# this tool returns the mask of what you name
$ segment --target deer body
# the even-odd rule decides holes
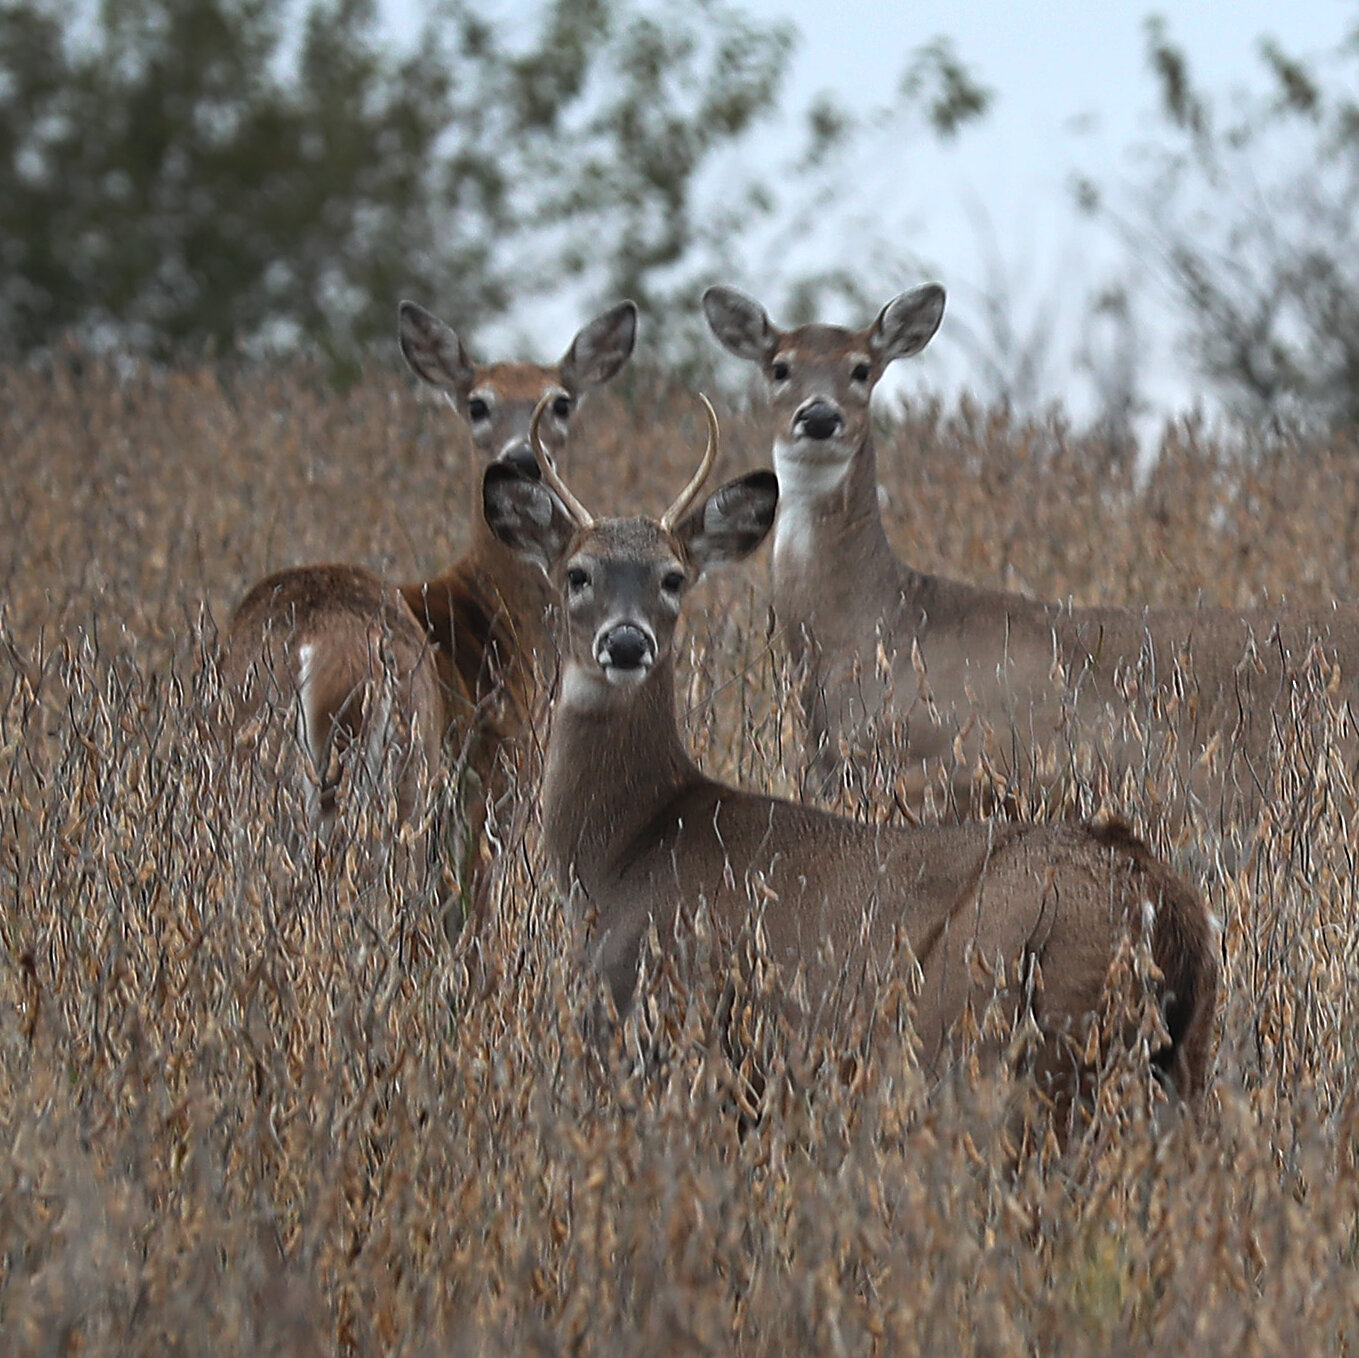
[[[1171,1047],[1160,1057],[1188,1098],[1203,1089],[1218,980],[1210,921],[1200,896],[1121,829],[988,823],[940,827],[874,826],[724,785],[704,776],[685,751],[675,719],[672,641],[682,591],[706,569],[754,551],[773,521],[778,486],[768,472],[733,481],[684,518],[678,509],[661,521],[564,519],[541,487],[493,467],[484,486],[488,522],[549,572],[563,599],[563,674],[551,724],[543,786],[543,843],[559,885],[592,920],[591,954],[622,1010],[631,1001],[642,939],[654,921],[663,947],[674,940],[684,909],[706,902],[724,944],[731,945],[756,904],[772,956],[802,985],[788,990],[791,1016],[829,1023],[888,974],[903,930],[923,973],[916,1020],[927,1066],[937,1069],[967,1003],[990,999],[973,957],[1011,979],[1007,999],[1014,1009],[1029,1003],[1044,1035],[1037,1065],[1043,1078],[1067,1083],[1073,1073],[1066,1037],[1080,1041],[1097,1010],[1108,969],[1124,930],[1150,930],[1152,954],[1161,970]],[[1034,962],[1042,967],[1044,987],[1027,996],[1020,978],[1032,975]]]
[[[369,690],[381,671],[394,714],[388,724],[411,746],[410,731],[426,757],[414,762],[404,746],[395,753],[403,774],[397,810],[408,819],[425,785],[420,770],[434,771],[441,745],[465,781],[462,812],[469,860],[458,864],[465,905],[480,907],[488,858],[484,835],[488,811],[504,801],[514,786],[519,754],[516,743],[536,708],[550,597],[541,573],[506,548],[475,515],[472,540],[460,559],[438,577],[397,586],[363,567],[326,565],[285,569],[253,588],[240,605],[228,629],[223,665],[226,684],[238,694],[236,726],[258,714],[264,696],[288,705],[296,694],[303,747],[313,762],[305,777],[319,786],[318,821],[324,829],[334,820],[339,768],[331,753],[357,744],[377,748],[387,737],[387,728],[374,725]],[[630,357],[636,334],[636,306],[622,302],[580,330],[558,365],[475,364],[451,329],[413,302],[400,307],[400,342],[408,363],[423,380],[437,387],[472,430],[473,445],[484,462],[518,466],[526,477],[539,474],[527,437],[528,421],[540,401],[550,404],[543,456],[561,451],[573,411],[589,389],[609,380]],[[264,660],[283,682],[264,689],[249,680]],[[393,662],[389,673],[371,659],[380,654]],[[388,641],[385,652],[366,639],[371,633]]]
[[[730,288],[710,288],[703,299],[711,328],[731,352],[760,364],[771,398],[775,463],[782,491],[773,552],[774,609],[804,672],[811,782],[815,793],[830,793],[885,715],[904,730],[908,790],[923,792],[924,762],[958,755],[952,791],[963,807],[974,794],[973,772],[983,754],[1007,776],[1028,776],[1031,752],[1066,736],[1092,739],[1116,760],[1123,754],[1123,687],[1132,676],[1141,690],[1178,688],[1177,757],[1194,794],[1228,803],[1255,790],[1250,770],[1224,779],[1224,760],[1239,754],[1253,764],[1265,754],[1275,712],[1288,693],[1286,668],[1303,660],[1313,642],[1341,663],[1347,677],[1359,672],[1359,609],[1237,611],[1219,608],[1074,608],[915,571],[894,556],[881,521],[869,397],[889,362],[923,349],[942,317],[943,290],[929,285],[893,300],[866,332],[816,325],[777,331],[757,303]]]
[[[467,780],[464,810],[467,834],[482,868],[485,856],[484,832],[488,816],[502,810],[524,768],[517,742],[536,714],[540,686],[550,672],[547,617],[550,600],[539,573],[530,573],[485,531],[484,520],[475,526],[473,546],[446,572],[430,580],[400,585],[399,596],[420,628],[437,677],[440,731],[448,754]]]

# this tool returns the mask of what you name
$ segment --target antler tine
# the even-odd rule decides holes
[[[530,444],[544,480],[556,494],[569,514],[581,529],[588,529],[594,524],[594,518],[567,487],[556,470],[554,461],[543,445],[539,432],[542,415],[553,398],[553,393],[549,392],[542,397],[535,408],[530,422],[529,433]]]
[[[716,461],[719,443],[719,427],[715,410],[706,395],[700,394],[699,398],[705,410],[708,424],[708,442],[698,469],[691,480],[661,519],[661,526],[667,532],[672,530],[680,518],[690,507],[709,476]]]

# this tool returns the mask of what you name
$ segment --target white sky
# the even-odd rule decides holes
[[[1145,19],[1153,11],[1163,15],[1171,38],[1185,51],[1198,86],[1219,97],[1245,85],[1262,85],[1259,40],[1272,35],[1292,54],[1315,57],[1333,51],[1359,19],[1359,7],[1341,0],[1298,0],[1288,5],[1256,0],[1185,0],[1157,5],[1148,0],[1066,0],[965,3],[925,0],[904,4],[849,0],[831,6],[809,0],[746,0],[748,12],[791,18],[802,32],[789,91],[799,95],[820,87],[885,100],[910,51],[938,34],[949,36],[959,57],[995,97],[989,115],[947,145],[922,138],[910,148],[910,180],[900,185],[900,215],[915,227],[902,239],[950,292],[950,311],[957,324],[972,319],[995,263],[1011,290],[1021,334],[1055,305],[1053,359],[1045,374],[1044,389],[1080,412],[1090,393],[1068,360],[1077,345],[1087,296],[1127,259],[1108,231],[1075,213],[1069,186],[1074,172],[1086,173],[1107,187],[1130,184],[1138,175],[1133,149],[1156,135],[1156,87],[1146,64]],[[1145,375],[1146,392],[1160,410],[1184,408],[1198,400],[1192,377],[1177,358],[1162,299],[1149,293],[1139,309],[1149,343]],[[968,385],[968,361],[960,345],[950,342],[947,315],[926,378],[950,389]]]
[[[1126,258],[1105,229],[1076,214],[1069,185],[1078,170],[1107,187],[1136,181],[1135,146],[1155,135],[1155,86],[1145,61],[1147,14],[1163,14],[1172,40],[1186,52],[1197,85],[1216,96],[1262,81],[1257,44],[1266,34],[1300,57],[1332,52],[1359,19],[1359,6],[1339,0],[1296,0],[1288,5],[1256,0],[1066,0],[960,3],[956,0],[735,0],[748,16],[793,20],[801,34],[783,99],[788,110],[799,110],[824,89],[853,109],[888,103],[911,53],[936,36],[946,36],[969,71],[995,94],[989,114],[948,144],[921,133],[889,155],[856,157],[844,187],[841,220],[801,246],[810,264],[856,266],[856,216],[901,244],[900,276],[884,282],[883,300],[929,275],[947,287],[951,303],[938,339],[903,377],[907,385],[951,392],[977,384],[976,369],[956,334],[979,319],[981,295],[997,274],[1003,280],[1020,335],[1039,325],[1053,334],[1041,388],[1079,416],[1091,406],[1089,388],[1073,363],[1088,298]],[[1143,385],[1159,412],[1184,408],[1200,400],[1191,376],[1176,356],[1163,300],[1149,294],[1137,304],[1147,337]],[[755,248],[735,283],[758,296],[777,295],[773,264]],[[538,0],[488,0],[513,25],[539,8]],[[396,24],[416,19],[416,0],[384,0],[385,10]],[[550,315],[540,342],[550,348],[574,321]],[[791,135],[770,129],[769,146],[792,145]],[[826,320],[865,324],[870,317],[825,316]],[[879,259],[864,286],[886,275]]]

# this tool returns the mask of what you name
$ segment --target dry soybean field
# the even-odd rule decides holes
[[[713,1007],[654,956],[608,1060],[586,1034],[598,996],[536,855],[532,815],[504,832],[490,917],[448,941],[428,874],[384,849],[402,836],[374,803],[340,852],[316,855],[283,792],[226,774],[210,721],[214,635],[251,581],[290,563],[352,560],[407,580],[440,571],[462,548],[479,495],[464,430],[405,377],[377,368],[344,392],[306,364],[156,371],[70,354],[48,369],[0,371],[0,1348],[11,1354],[1168,1354],[1331,1354],[1359,1352],[1359,805],[1318,694],[1326,675],[1305,676],[1266,770],[1258,824],[1163,820],[1157,774],[1079,772],[1041,817],[1116,810],[1204,891],[1220,923],[1224,986],[1211,1088],[1201,1119],[1175,1118],[1136,1060],[1110,1060],[1086,1124],[1069,1149],[1009,1140],[1005,1080],[968,1063],[931,1088],[915,1064],[905,984],[849,1049],[826,1053],[779,1041],[759,967],[745,1013],[758,1079],[708,1041]],[[1031,425],[973,408],[884,409],[878,456],[893,546],[916,567],[1080,603],[1319,601],[1359,596],[1359,447],[1179,422],[1166,430],[1151,471],[1051,415]],[[796,787],[798,716],[778,637],[771,635],[765,559],[703,585],[688,608],[679,687],[688,742],[707,772],[785,796]],[[692,393],[636,371],[585,406],[563,463],[573,488],[600,510],[658,513],[688,476],[703,430]],[[720,478],[769,462],[756,412],[727,401]],[[865,818],[898,815],[888,795],[848,809]]]

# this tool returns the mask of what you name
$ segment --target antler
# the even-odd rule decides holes
[[[706,412],[708,424],[708,442],[698,469],[688,484],[660,520],[661,527],[668,532],[672,530],[679,519],[690,507],[710,474],[717,457],[719,438],[719,429],[717,417],[713,407],[706,395],[700,394],[699,398]]]
[[[557,472],[554,461],[541,442],[539,430],[541,418],[545,410],[554,397],[554,393],[548,392],[540,399],[532,415],[529,430],[530,444],[544,479],[561,501],[568,513],[581,529],[588,529],[594,524],[594,518],[567,487]]]

